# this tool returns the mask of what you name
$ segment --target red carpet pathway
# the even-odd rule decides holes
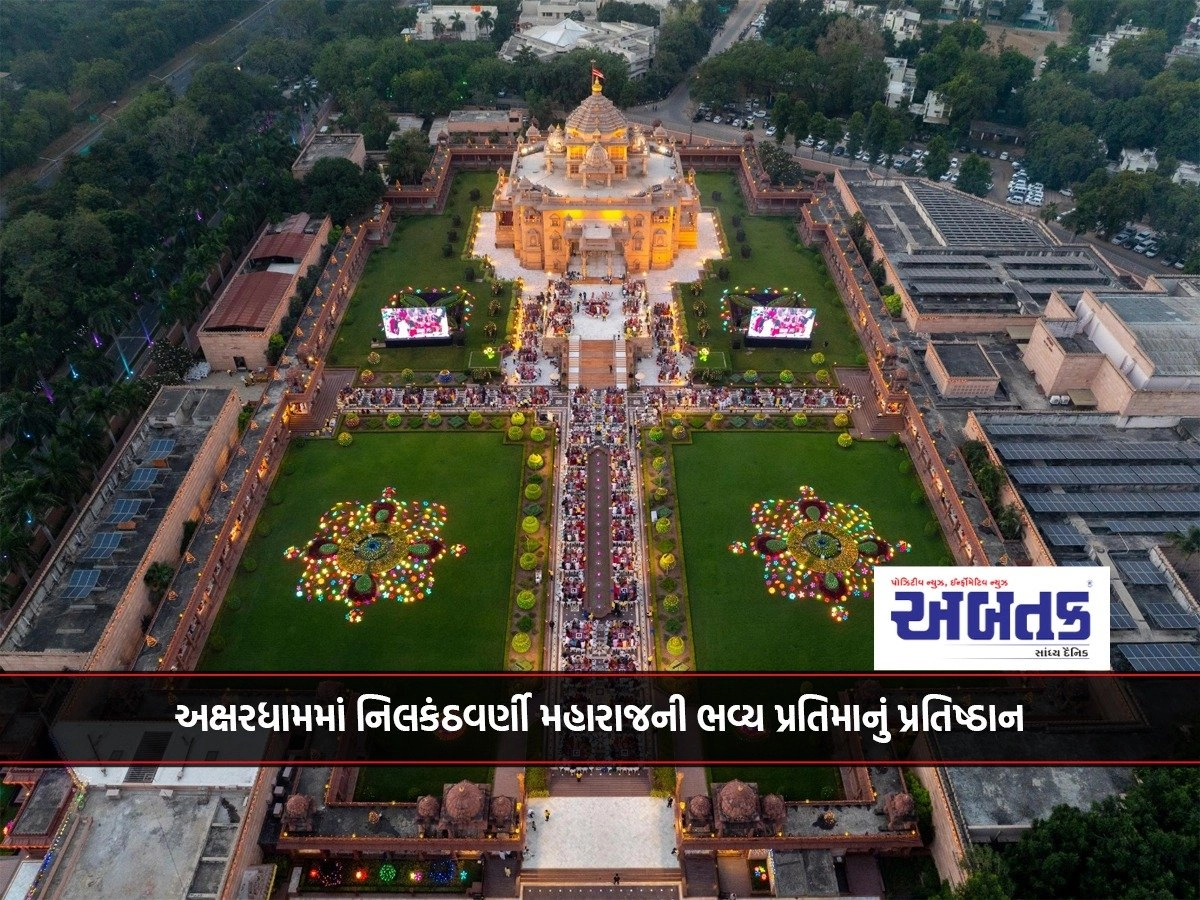
[[[601,618],[611,613],[614,607],[613,595],[611,545],[611,479],[610,456],[608,450],[598,449],[589,451],[587,466],[588,473],[587,490],[587,525],[588,529],[586,599],[588,608],[594,618]]]

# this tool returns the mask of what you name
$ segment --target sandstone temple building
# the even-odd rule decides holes
[[[534,122],[519,141],[509,171],[501,170],[493,200],[497,248],[512,248],[522,266],[535,271],[574,272],[591,277],[617,277],[671,267],[681,249],[696,248],[701,202],[692,171],[685,173],[678,153],[660,125],[647,135],[639,124],[631,123],[602,92],[601,81],[595,77],[590,95],[568,117],[564,127],[554,125],[544,135]]]

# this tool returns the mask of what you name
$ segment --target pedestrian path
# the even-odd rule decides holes
[[[528,800],[528,808],[534,817],[526,823],[527,850],[521,872],[544,870],[606,870],[610,873],[633,870],[678,870],[678,859],[671,851],[675,848],[673,811],[663,799],[643,797],[552,797]],[[547,808],[551,813],[550,820],[544,819]]]

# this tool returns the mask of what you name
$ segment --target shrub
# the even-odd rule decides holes
[[[910,459],[903,459],[899,465],[898,469],[901,475],[909,475],[913,472],[914,466]]]
[[[660,472],[665,468],[666,462],[666,458],[660,455],[653,458],[650,465],[655,472]]]
[[[679,656],[684,653],[685,645],[683,639],[679,636],[674,636],[669,638],[666,644],[666,648],[668,653],[674,656]]]
[[[511,643],[511,648],[516,653],[522,654],[527,652],[531,649],[532,641],[529,634],[523,632],[519,632],[513,636]]]
[[[852,446],[854,442],[854,440],[851,434],[847,432],[843,432],[838,436],[837,441],[838,445],[843,448],[848,448]]]
[[[931,538],[937,536],[940,532],[940,528],[936,521],[930,521],[925,526],[924,531],[925,535]]]
[[[888,437],[886,442],[889,447],[895,449],[900,447],[902,442],[900,435],[896,433],[892,433]]]
[[[784,369],[779,374],[779,382],[782,384],[792,384],[794,381],[794,373],[788,369]]]
[[[926,499],[923,489],[917,488],[910,493],[910,500],[914,505],[919,507],[925,505]]]
[[[656,520],[654,528],[659,535],[665,534],[671,530],[672,524],[671,520],[668,518],[660,518]]]
[[[677,425],[672,428],[671,435],[673,439],[678,441],[687,438],[687,430],[681,425]]]
[[[442,417],[441,414],[435,411],[428,414],[425,418],[426,423],[431,427],[436,427],[440,425],[442,421]]]
[[[856,355],[856,365],[861,366],[866,366],[868,363],[868,358],[866,354],[861,352]]]
[[[474,282],[476,279],[476,272],[474,266],[467,266],[464,270],[464,279],[468,282]]]
[[[414,381],[415,375],[411,368],[403,368],[399,374],[402,383],[407,385],[412,383]]]
[[[407,420],[407,426],[413,429],[420,428],[424,421],[422,417],[418,415],[409,416]]]
[[[655,542],[655,546],[660,553],[664,553],[672,551],[675,549],[675,542],[673,538],[668,537],[664,537],[659,539]]]
[[[742,223],[742,217],[736,214],[731,217],[731,221],[734,228],[740,228]]]
[[[545,462],[543,456],[537,453],[532,453],[527,458],[527,465],[532,470],[539,470],[544,466]]]
[[[672,553],[665,553],[660,556],[659,561],[660,567],[665,571],[672,570],[676,563],[676,556]]]
[[[657,443],[663,440],[665,433],[663,427],[656,425],[651,428],[648,433],[648,436],[651,441]]]
[[[740,248],[740,254],[743,259],[749,259],[752,254],[751,246],[749,244],[743,243]]]
[[[527,500],[534,501],[541,499],[543,492],[542,485],[530,482],[532,483],[527,484],[524,491],[524,495]]]
[[[833,422],[835,427],[844,429],[850,424],[850,416],[844,412],[839,412],[834,417]]]
[[[390,428],[397,428],[401,426],[403,422],[403,417],[398,413],[389,413],[385,419],[386,425]]]
[[[723,414],[719,412],[713,412],[709,419],[710,423],[715,427],[719,426],[725,418]]]
[[[243,571],[248,573],[252,573],[256,571],[258,567],[258,560],[254,557],[247,556],[242,559],[240,564]]]
[[[516,600],[516,604],[519,609],[526,610],[533,609],[536,604],[536,597],[533,591],[527,589],[523,589],[517,595]]]
[[[349,412],[344,418],[343,423],[346,428],[357,428],[361,423],[361,418],[359,413],[355,412]]]
[[[810,357],[810,360],[813,365],[819,367],[823,366],[826,362],[826,358],[823,352],[818,351],[813,353]]]
[[[364,369],[360,371],[359,378],[361,384],[368,385],[374,382],[376,378],[374,371],[365,367]]]
[[[478,411],[473,411],[467,416],[467,423],[473,427],[479,427],[483,422],[483,415]]]
[[[536,443],[544,442],[546,438],[546,430],[541,426],[535,425],[530,430],[529,436],[532,441]]]
[[[664,499],[668,496],[668,492],[666,488],[661,486],[654,489],[653,494],[654,499],[660,501]]]
[[[903,307],[902,300],[898,294],[891,293],[883,296],[882,301],[886,310],[891,317],[896,318],[902,316]]]
[[[519,632],[526,633],[530,632],[533,627],[533,620],[531,616],[526,615],[517,620],[516,627]]]
[[[367,356],[368,363],[373,366],[377,366],[381,361],[381,355],[375,351],[371,351]]]
[[[469,193],[469,199],[473,202],[477,202],[480,198],[481,194],[479,189],[473,188]]]
[[[711,199],[714,203],[718,203],[722,201],[723,196],[721,191],[711,191]]]
[[[537,532],[540,526],[539,520],[533,516],[527,516],[522,519],[521,526],[522,530],[528,534],[533,534]]]
[[[447,243],[442,246],[442,256],[445,258],[451,258],[454,254],[454,249],[452,245]]]
[[[742,229],[738,228],[735,235],[737,243],[746,243],[746,232]]]
[[[673,592],[677,586],[677,582],[672,577],[664,577],[660,579],[658,584],[659,588],[665,592]]]
[[[524,432],[522,428],[518,426],[510,426],[507,430],[507,438],[509,441],[516,442],[522,439]]]
[[[351,445],[353,441],[353,436],[349,432],[343,431],[338,435],[337,440],[338,444],[343,447],[347,447]]]
[[[797,427],[805,427],[808,423],[808,416],[803,413],[797,413],[792,416],[791,422]]]
[[[527,503],[524,507],[524,515],[529,516],[540,517],[543,510],[541,505],[536,503]]]
[[[215,653],[221,653],[227,648],[227,639],[223,632],[218,631],[214,631],[207,642],[208,649]]]
[[[759,376],[756,370],[750,369],[744,372],[742,376],[743,381],[749,384],[753,384],[759,380]]]
[[[524,571],[532,571],[537,568],[538,562],[536,553],[532,552],[523,552],[519,559],[519,567]]]
[[[256,535],[263,538],[268,537],[271,535],[273,529],[269,522],[265,520],[260,520],[256,525],[254,530]]]
[[[830,372],[826,369],[818,369],[814,376],[817,381],[821,383],[828,383],[830,380]]]
[[[679,609],[680,605],[680,597],[676,594],[672,593],[665,596],[663,600],[663,607],[666,612],[672,612]]]
[[[717,271],[718,279],[724,281],[728,281],[730,277],[730,272],[727,266],[720,266]]]
[[[510,424],[514,426],[524,426],[526,423],[526,418],[524,413],[518,411],[513,413],[510,418]]]

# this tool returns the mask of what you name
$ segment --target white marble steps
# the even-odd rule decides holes
[[[604,796],[649,797],[651,784],[649,774],[586,774],[578,781],[572,774],[551,774],[548,786],[552,797],[575,796]]]
[[[598,870],[564,869],[521,869],[520,878],[522,887],[538,884],[560,884],[569,885],[592,884],[598,885],[611,884],[611,874],[606,870],[601,870],[608,875],[599,874]],[[632,886],[640,884],[666,884],[682,882],[681,869],[623,868],[613,872],[619,871],[622,886]]]

